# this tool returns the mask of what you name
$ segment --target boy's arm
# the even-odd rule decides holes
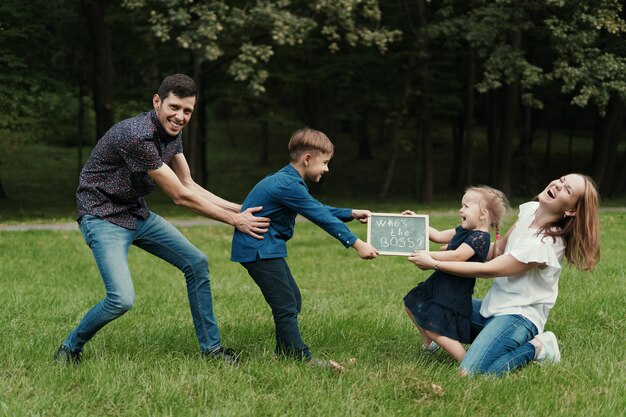
[[[341,220],[342,218],[351,219],[353,210],[347,209],[339,209],[324,205],[311,196],[302,183],[293,183],[277,192],[274,197],[280,199],[285,206],[308,219],[320,227],[332,236],[339,240],[346,248],[353,247],[356,249],[359,256],[365,259],[370,259],[377,256],[376,250],[369,244],[361,240],[353,233],[348,228]]]

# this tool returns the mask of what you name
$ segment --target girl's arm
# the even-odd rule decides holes
[[[456,229],[451,229],[440,231],[432,227],[429,227],[429,240],[435,243],[441,243],[446,244],[450,242],[456,233]],[[416,215],[416,213],[410,210],[406,210],[402,212],[402,215]]]
[[[432,227],[429,227],[429,240],[435,243],[441,243],[446,244],[450,242],[456,233],[456,229],[451,229],[440,231]]]
[[[545,264],[536,262],[524,263],[519,261],[511,255],[502,255],[497,257],[490,261],[484,263],[476,262],[458,262],[442,261],[434,259],[427,253],[423,252],[415,252],[407,259],[421,269],[436,269],[456,276],[467,277],[480,277],[484,278],[510,276],[519,274],[534,268],[543,268]]]

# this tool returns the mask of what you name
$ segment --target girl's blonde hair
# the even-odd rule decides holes
[[[578,269],[584,271],[591,271],[599,261],[600,257],[599,208],[599,196],[596,185],[591,177],[577,173],[573,173],[585,179],[585,190],[576,203],[574,216],[564,216],[558,221],[545,226],[539,231],[553,238],[561,237],[566,244],[565,255],[569,262]]]
[[[334,146],[328,137],[322,132],[305,127],[296,131],[290,139],[288,146],[291,162],[295,162],[300,156],[304,152],[318,151],[332,156],[334,152]]]
[[[490,227],[494,227],[496,232],[496,239],[499,239],[500,225],[508,205],[507,199],[504,193],[494,188],[484,185],[480,185],[478,186],[472,186],[467,188],[464,192],[475,192],[480,194],[482,198],[479,203],[480,210],[488,215]]]

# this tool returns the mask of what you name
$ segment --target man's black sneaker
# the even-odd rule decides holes
[[[229,348],[225,348],[221,346],[212,351],[206,351],[201,353],[205,358],[212,359],[221,359],[232,365],[239,365],[239,355],[235,353],[235,351]]]
[[[70,351],[68,347],[61,345],[56,351],[53,356],[53,358],[58,364],[67,366],[71,365],[78,366],[80,362],[80,352],[74,352]]]

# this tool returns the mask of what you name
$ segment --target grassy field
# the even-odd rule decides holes
[[[134,308],[128,313],[105,328],[87,345],[80,368],[64,368],[52,363],[51,354],[89,308],[103,296],[103,288],[91,254],[78,231],[56,232],[48,231],[0,232],[0,279],[2,307],[0,331],[0,415],[15,416],[531,416],[624,416],[626,409],[625,288],[626,261],[623,252],[626,212],[602,213],[602,260],[595,273],[585,274],[566,268],[562,276],[559,299],[546,327],[558,335],[564,360],[558,365],[530,365],[503,378],[481,377],[469,379],[458,378],[454,361],[442,351],[425,358],[418,350],[418,335],[402,312],[400,299],[413,285],[429,276],[399,257],[383,257],[365,262],[309,222],[298,224],[295,237],[289,244],[289,263],[303,293],[302,334],[317,356],[335,359],[347,365],[343,375],[273,357],[274,334],[271,314],[260,293],[241,266],[228,262],[232,229],[222,225],[184,228],[183,232],[209,256],[216,313],[225,345],[243,352],[239,368],[200,359],[185,292],[183,276],[175,268],[133,247],[129,255],[137,296]],[[434,227],[456,226],[458,219],[452,215],[431,216]],[[481,297],[489,286],[488,280],[480,280],[475,293]],[[353,230],[364,237],[365,227],[354,223]]]

